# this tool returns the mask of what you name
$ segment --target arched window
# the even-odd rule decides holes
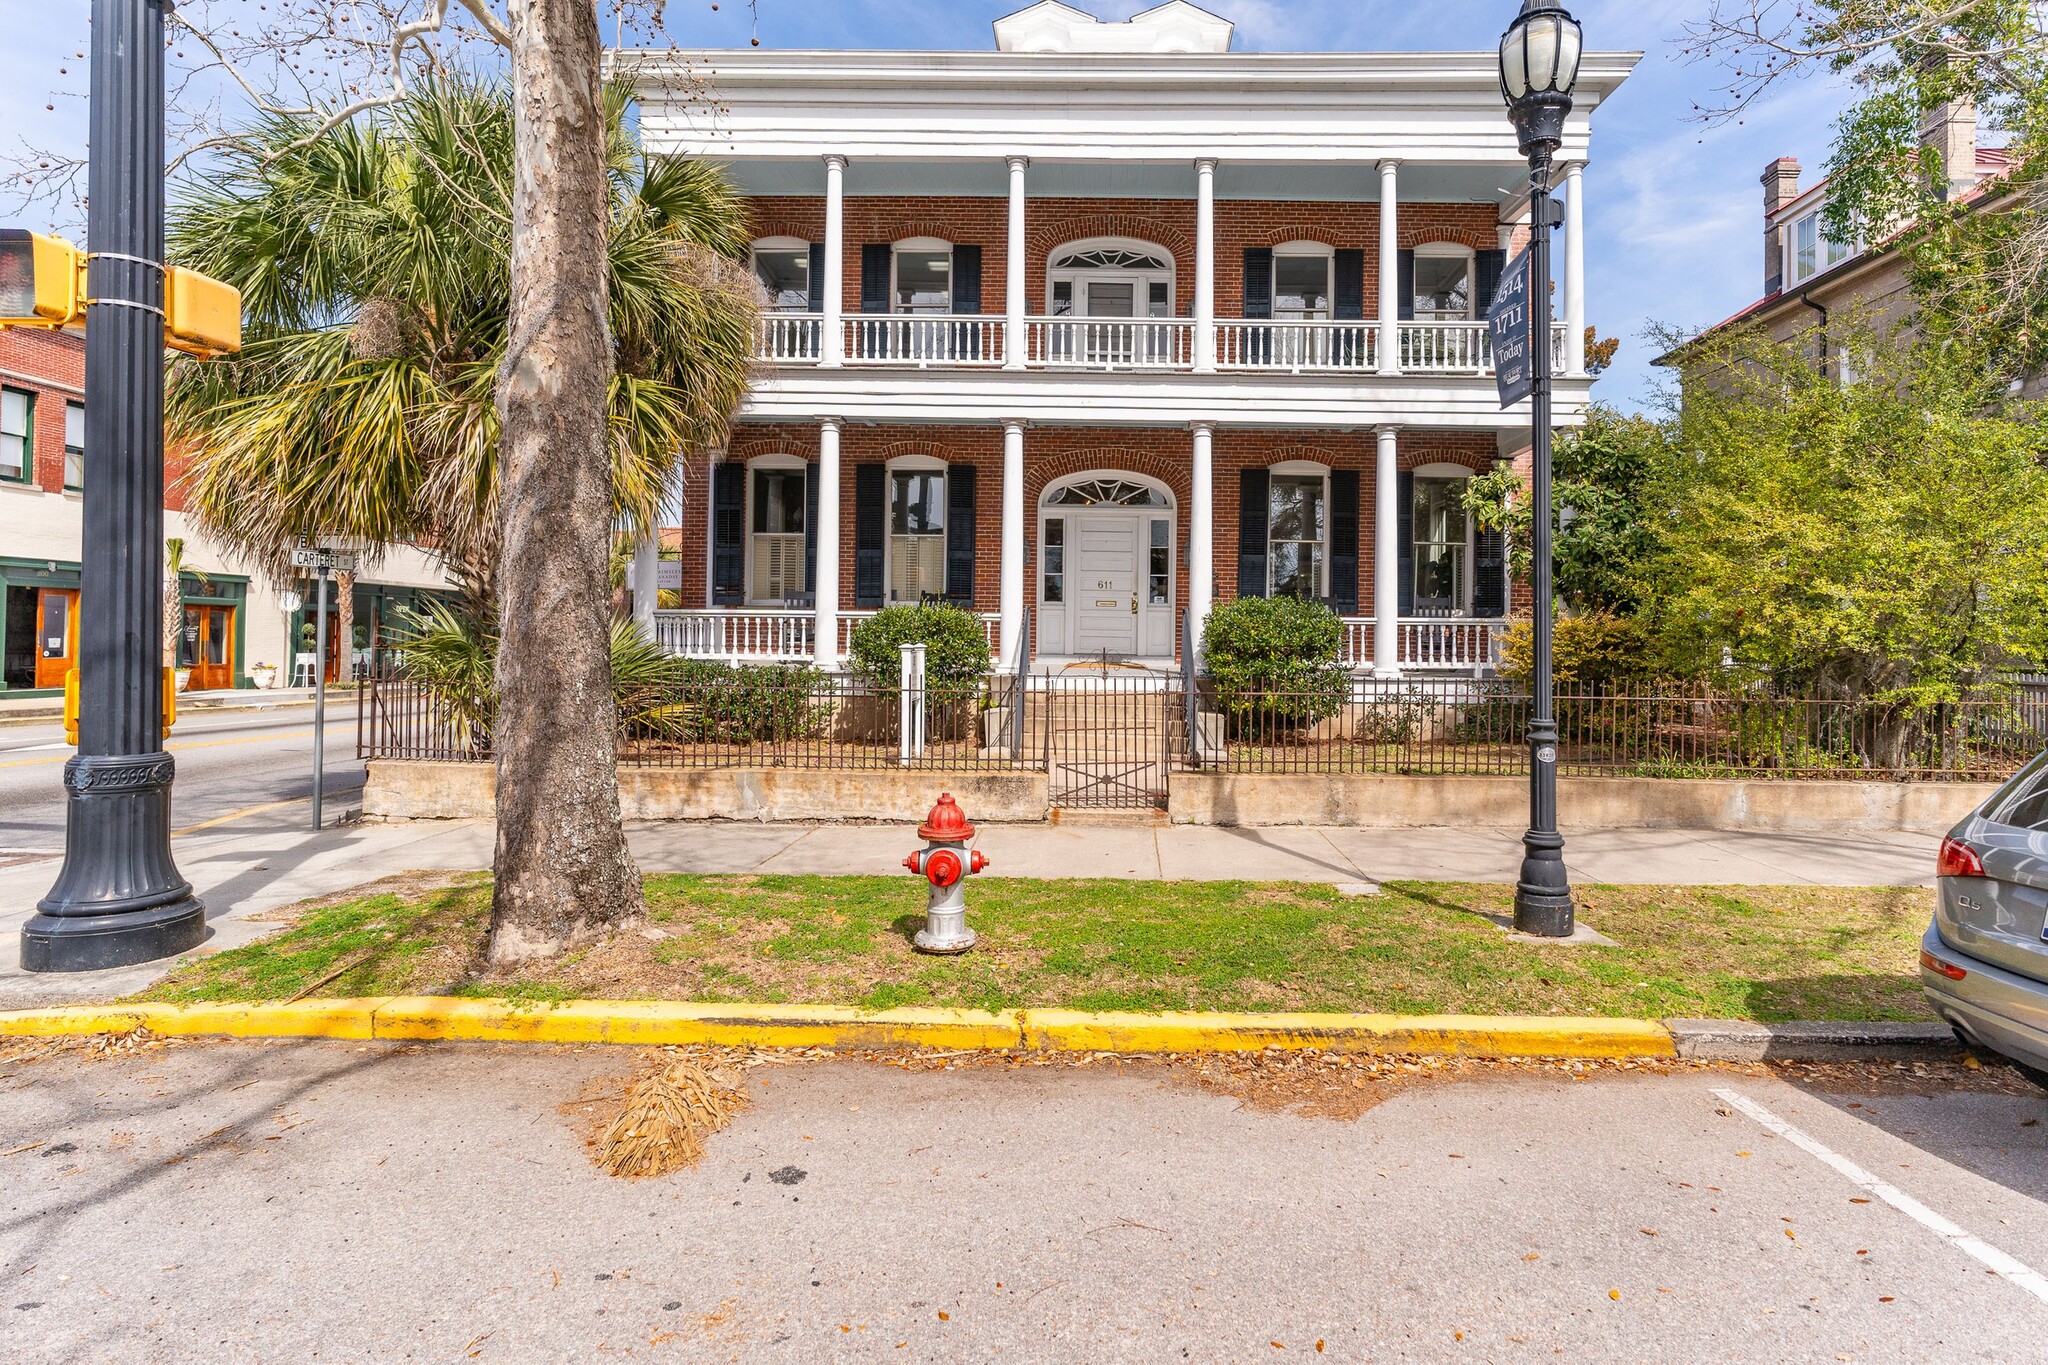
[[[1119,318],[1172,317],[1174,294],[1174,259],[1171,252],[1154,244],[1123,238],[1096,238],[1069,243],[1055,249],[1049,256],[1047,274],[1047,309],[1050,316]]]

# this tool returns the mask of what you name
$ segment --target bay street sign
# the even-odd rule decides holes
[[[1487,319],[1500,406],[1510,407],[1532,393],[1534,381],[1534,350],[1532,345],[1529,253],[1525,249],[1506,266],[1488,311]]]
[[[290,551],[290,563],[296,568],[319,571],[323,570],[339,573],[353,572],[357,568],[358,555],[350,551],[305,547],[300,547]]]

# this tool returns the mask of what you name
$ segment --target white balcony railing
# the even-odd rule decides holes
[[[1378,368],[1377,325],[1358,321],[1279,321],[1218,319],[1218,366],[1230,370],[1309,372],[1362,372]]]
[[[819,362],[822,342],[822,317],[812,314],[764,313],[757,319],[756,359],[775,364],[812,364]]]
[[[1034,366],[1115,370],[1136,369],[1163,370],[1186,369],[1192,366],[1193,322],[1182,319],[1119,319],[1064,317],[1028,318],[1028,362]]]
[[[1397,660],[1402,668],[1477,670],[1497,668],[1501,659],[1500,640],[1507,623],[1499,618],[1450,618],[1404,617],[1396,624]],[[1375,618],[1368,616],[1345,616],[1341,661],[1350,668],[1372,667]]]
[[[655,640],[667,653],[681,657],[732,662],[807,662],[815,658],[815,614],[811,609],[791,608],[776,609],[747,607],[656,611]],[[859,623],[875,615],[874,610],[840,610],[836,656],[843,659],[850,653],[852,631]],[[983,613],[979,615],[992,652],[997,646],[1001,622],[997,613]]]
[[[1489,326],[1483,321],[1405,322],[1399,325],[1399,364],[1405,372],[1482,373],[1492,368]],[[1562,373],[1565,365],[1565,327],[1555,324],[1552,337],[1552,373]]]
[[[988,315],[853,315],[845,319],[846,337],[845,357],[848,364],[874,364],[925,367],[1000,366],[1004,361],[1005,317]]]

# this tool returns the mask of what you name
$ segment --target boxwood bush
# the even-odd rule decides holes
[[[921,643],[927,647],[925,659],[928,703],[939,706],[975,699],[992,663],[983,625],[972,613],[950,605],[891,606],[856,624],[850,635],[850,662],[854,672],[879,692],[894,692],[901,682],[901,645]]]
[[[670,712],[678,719],[679,737],[698,743],[741,744],[814,738],[823,734],[835,711],[832,696],[819,669],[797,665],[732,665],[715,661],[677,660],[678,679]]]
[[[1274,737],[1315,723],[1340,711],[1349,690],[1349,673],[1340,662],[1343,625],[1338,616],[1322,603],[1289,597],[1239,599],[1212,609],[1203,633],[1203,655],[1207,676],[1236,738]]]

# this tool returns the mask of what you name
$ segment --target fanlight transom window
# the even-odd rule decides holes
[[[1069,251],[1055,258],[1049,266],[1053,269],[1089,269],[1155,271],[1166,271],[1172,268],[1167,262],[1149,253],[1117,247],[1098,247]]]
[[[1163,507],[1168,505],[1166,496],[1159,490],[1140,484],[1117,479],[1103,478],[1078,481],[1062,487],[1049,501],[1049,505],[1070,506],[1132,506]]]

